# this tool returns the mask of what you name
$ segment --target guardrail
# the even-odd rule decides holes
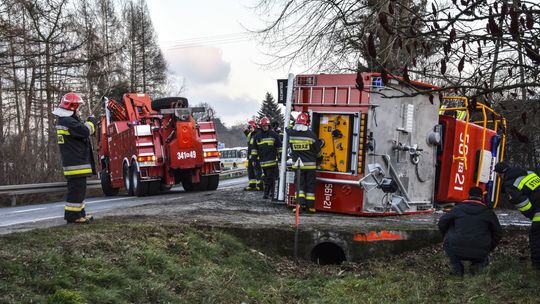
[[[55,182],[51,183],[22,184],[18,185],[10,185],[0,186],[0,196],[4,195],[11,197],[11,206],[16,206],[16,200],[18,195],[32,194],[36,194],[50,192],[63,191],[67,186],[67,182]],[[233,170],[222,171],[220,174],[220,178],[225,177],[229,178],[241,176],[247,173],[246,169],[237,169]],[[102,187],[99,180],[87,180],[87,189],[93,189]]]

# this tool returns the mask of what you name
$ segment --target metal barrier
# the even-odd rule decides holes
[[[35,194],[50,192],[63,191],[67,186],[67,182],[54,182],[52,183],[21,184],[19,185],[10,185],[0,186],[0,196],[7,196],[11,197],[11,206],[16,206],[16,199],[18,195]],[[229,178],[242,176],[247,173],[247,169],[237,169],[233,170],[222,171],[220,174],[220,178],[225,177]],[[92,189],[101,188],[100,180],[87,180],[87,188]]]

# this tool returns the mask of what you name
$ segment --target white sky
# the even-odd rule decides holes
[[[230,126],[236,122],[246,122],[249,117],[256,114],[267,91],[276,98],[277,92],[276,78],[287,78],[288,71],[282,69],[270,71],[263,68],[261,64],[269,59],[262,54],[262,48],[246,35],[240,33],[247,33],[243,26],[253,29],[260,23],[254,13],[249,7],[255,4],[255,0],[147,0],[153,24],[171,72],[185,80],[186,90],[183,94],[189,99],[192,105],[205,101],[214,107],[219,117]]]

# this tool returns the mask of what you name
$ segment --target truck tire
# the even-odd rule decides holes
[[[149,182],[143,182],[141,179],[139,172],[137,170],[135,162],[131,167],[131,180],[133,191],[133,195],[139,197],[148,195],[148,192]]]
[[[204,176],[200,176],[200,182],[198,183],[193,183],[190,178],[191,177],[188,174],[182,175],[181,181],[183,187],[186,192],[199,191],[205,191],[208,183],[208,179]]]
[[[214,174],[216,175],[212,175],[208,176],[208,179],[207,190],[215,190],[218,188],[219,182],[219,174]]]
[[[119,193],[119,188],[113,188],[109,173],[107,170],[103,170],[102,172],[101,170],[100,177],[101,185],[103,193],[107,196],[115,196]]]
[[[159,181],[154,181],[148,182],[148,195],[155,195],[159,194],[160,191],[161,181],[157,180]]]
[[[208,186],[209,178],[208,176],[200,176],[200,183],[196,184],[195,183],[196,189],[196,191],[204,191],[208,190]]]
[[[123,169],[123,174],[124,186],[126,190],[128,196],[132,196],[133,195],[133,191],[131,179],[131,171],[129,166],[125,163],[124,162]]]
[[[188,101],[186,98],[182,97],[166,97],[168,98],[163,98],[154,100],[152,101],[151,106],[153,110],[157,110],[169,108],[176,103],[178,107],[184,108],[188,107]]]
[[[162,192],[166,192],[170,191],[173,186],[171,185],[166,184],[164,183],[160,183],[160,191]]]
[[[185,192],[191,192],[195,190],[194,183],[192,183],[189,175],[187,174],[182,174],[181,178],[181,182],[183,189],[184,187]]]

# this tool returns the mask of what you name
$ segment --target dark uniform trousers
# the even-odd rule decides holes
[[[297,192],[298,194],[299,203],[302,207],[309,208],[314,208],[315,200],[316,175],[316,170],[310,169],[304,169],[300,171],[300,178]]]
[[[256,156],[247,156],[250,158],[248,161],[248,167],[247,169],[249,182],[248,183],[250,188],[255,188],[256,186],[260,186],[261,174],[262,176],[261,168],[259,162],[255,159],[251,159],[252,158],[256,158]]]
[[[509,194],[511,203],[526,217],[532,221],[529,233],[529,242],[531,257],[531,261],[533,268],[540,271],[540,186],[540,178],[536,173],[518,168],[509,168],[505,174],[503,184],[507,193]]]
[[[278,179],[279,171],[277,165],[273,166],[265,167],[263,167],[264,175],[264,194],[271,197],[271,199],[274,195],[275,185],[277,177]]]
[[[71,222],[86,216],[85,207],[83,203],[86,195],[87,181],[87,176],[81,177],[72,177],[67,179],[67,192],[65,209],[65,213],[64,217],[66,221]]]
[[[247,169],[248,175],[248,188],[254,190],[260,190],[261,186],[261,181],[262,171],[258,157],[258,151],[254,147],[254,138],[260,130],[255,131],[251,132],[247,135],[248,145],[248,165]]]
[[[540,221],[533,221],[531,225],[529,236],[529,242],[531,253],[531,261],[532,265],[536,270],[540,271]]]

